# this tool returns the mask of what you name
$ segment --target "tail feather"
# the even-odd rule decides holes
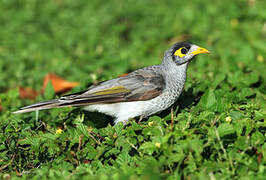
[[[39,110],[49,109],[52,108],[59,107],[60,102],[59,101],[58,99],[53,99],[55,100],[46,101],[37,103],[27,106],[21,108],[17,111],[13,112],[15,114],[23,113]]]
[[[92,95],[94,96],[82,97],[78,96],[75,94],[64,96],[58,99],[55,99],[47,101],[37,103],[27,106],[20,108],[18,111],[12,112],[16,114],[23,113],[32,112],[32,111],[48,109],[55,108],[67,107],[72,106],[76,106],[74,107],[80,106],[84,106],[94,104],[106,104],[110,103],[123,102],[125,101],[123,93],[117,93],[116,96],[104,95],[98,96]]]

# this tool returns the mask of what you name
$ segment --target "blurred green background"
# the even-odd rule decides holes
[[[158,178],[181,179],[208,178],[259,178],[265,177],[265,119],[266,37],[266,0],[217,0],[207,1],[199,0],[189,1],[167,0],[118,0],[108,1],[92,0],[88,1],[74,0],[0,0],[0,101],[2,108],[0,112],[0,138],[2,143],[0,147],[0,178],[21,176],[25,178],[34,177],[60,178],[64,177],[75,178],[85,177],[122,179],[133,178],[144,178],[151,179]],[[71,91],[73,92],[86,88],[89,84],[116,77],[121,74],[146,66],[160,63],[164,52],[177,41],[189,41],[211,50],[210,56],[200,56],[190,64],[185,90],[179,103],[180,107],[175,122],[174,132],[168,129],[169,116],[161,118],[154,116],[140,126],[133,122],[132,126],[122,128],[109,126],[99,129],[90,124],[83,123],[84,112],[80,111],[72,116],[70,109],[54,110],[40,114],[40,121],[35,121],[34,113],[23,115],[12,115],[11,112],[22,106],[30,104],[34,101],[19,99],[18,87],[30,87],[37,90],[41,90],[43,77],[52,72],[70,81],[76,81],[82,84]],[[106,139],[99,144],[95,143],[83,128],[91,128]],[[44,100],[55,96],[52,92],[46,96],[39,96],[37,100]],[[59,127],[65,131],[60,138],[54,131]],[[86,138],[80,148],[79,139],[82,135]],[[153,147],[158,140],[163,148]],[[154,128],[150,128],[147,122],[155,122]],[[130,148],[125,148],[122,144],[130,144]],[[225,121],[226,117],[230,117],[232,122]],[[75,122],[66,127],[66,122]],[[162,129],[163,134],[153,129]],[[223,134],[219,139],[216,132]],[[174,161],[176,153],[180,156]],[[85,114],[85,121],[90,121]],[[112,132],[118,134],[118,138]]]

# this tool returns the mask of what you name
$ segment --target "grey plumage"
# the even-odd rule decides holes
[[[46,109],[69,106],[85,106],[85,109],[91,111],[98,111],[115,117],[116,123],[121,121],[125,124],[129,118],[133,118],[137,116],[143,116],[145,117],[161,111],[171,106],[176,101],[183,89],[186,78],[186,74],[187,66],[194,56],[201,53],[207,53],[208,51],[190,43],[185,43],[183,42],[174,44],[167,52],[166,50],[163,61],[160,65],[155,65],[137,70],[125,76],[110,80],[91,87],[88,90],[81,92],[64,96],[58,99],[38,103],[24,107],[13,113],[22,113],[39,110]]]

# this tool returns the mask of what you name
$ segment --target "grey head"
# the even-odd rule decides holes
[[[178,65],[181,65],[185,63],[190,62],[193,58],[199,54],[206,53],[210,53],[207,49],[203,48],[189,42],[179,42],[175,44],[170,48],[170,49],[165,52],[163,63],[169,63],[169,61],[173,61],[174,62]]]

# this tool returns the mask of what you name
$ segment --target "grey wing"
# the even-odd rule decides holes
[[[156,97],[160,95],[164,89],[165,87],[165,80],[161,74],[157,72],[152,69],[148,70],[149,69],[141,69],[124,78],[120,80],[119,81],[120,84],[129,89],[131,93],[126,96],[125,97],[127,101],[142,101],[151,99]]]
[[[20,108],[19,110],[13,113],[22,113],[46,109],[56,108],[68,106],[83,106],[93,104],[101,104],[122,102],[139,101],[143,101],[151,99],[156,97],[161,94],[165,87],[165,81],[162,75],[153,67],[149,69],[148,68],[135,71],[131,73],[126,76],[118,78],[103,82],[97,85],[92,87],[85,91],[72,94],[64,96],[58,99],[55,99],[43,102],[36,103],[25,107]]]
[[[153,69],[141,69],[128,74],[127,76],[121,77],[104,82],[90,88],[84,92],[64,96],[59,99],[62,103],[62,105],[82,105],[86,104],[107,103],[125,102],[136,101],[143,101],[151,99],[156,97],[161,94],[165,87],[165,81],[162,75]]]

